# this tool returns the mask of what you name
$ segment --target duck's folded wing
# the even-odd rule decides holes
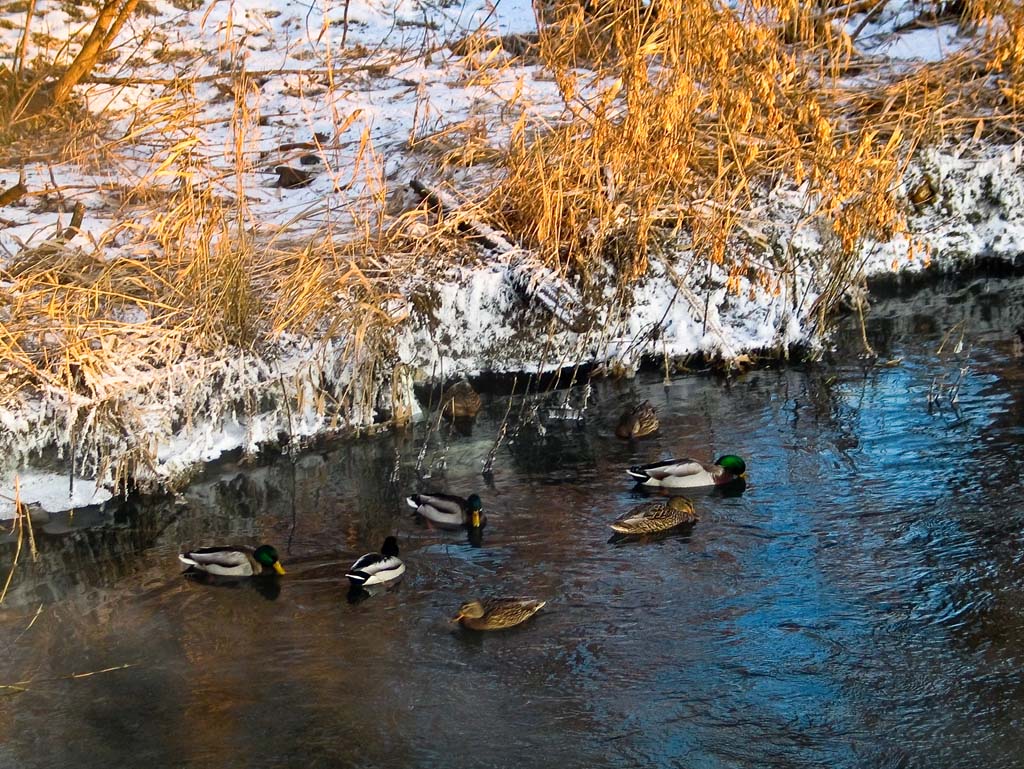
[[[461,515],[464,509],[462,500],[454,495],[440,494],[421,494],[410,498],[418,502],[418,506],[421,507],[425,505],[434,508],[443,513],[454,515]]]
[[[611,524],[612,528],[623,524],[631,524],[636,523],[644,519],[645,516],[642,509],[633,509],[624,513],[614,520]]]
[[[662,480],[669,477],[675,477],[680,478],[699,474],[707,471],[698,460],[687,458],[680,458],[644,466],[640,468],[648,477],[658,480]]]
[[[623,533],[650,528],[659,529],[665,520],[672,516],[665,505],[648,505],[632,509],[614,520],[610,525],[612,529]]]
[[[349,573],[369,570],[375,565],[388,558],[380,553],[369,553],[362,556],[355,561],[349,569]]]
[[[506,598],[484,603],[485,610],[493,619],[500,620],[522,621],[531,616],[546,605],[546,601],[526,598]]]
[[[249,564],[247,553],[237,548],[221,547],[208,547],[186,552],[179,555],[179,559],[183,562],[191,565],[204,566],[217,566],[228,569],[243,567]]]
[[[357,582],[366,582],[376,575],[380,575],[377,580],[386,579],[392,575],[396,576],[404,571],[404,564],[397,556],[388,556],[378,553],[370,553],[359,558],[346,573],[346,577]]]

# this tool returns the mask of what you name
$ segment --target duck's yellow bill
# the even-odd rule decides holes
[[[279,561],[274,561],[273,568],[277,574],[282,575],[286,574],[285,570]]]
[[[460,612],[460,613],[449,621],[453,623],[460,621],[465,615]]]
[[[472,515],[471,524],[473,528],[480,528],[480,516],[479,512],[474,511]]]

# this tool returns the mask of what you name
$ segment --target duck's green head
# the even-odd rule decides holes
[[[253,556],[257,562],[266,567],[271,568],[278,574],[285,574],[286,572],[280,562],[278,554],[274,547],[267,545],[262,545],[253,552]]]
[[[480,496],[474,493],[467,498],[467,506],[469,513],[471,528],[480,528],[482,520],[482,502]]]
[[[720,466],[732,475],[736,477],[744,476],[746,470],[746,466],[743,459],[736,455],[724,455],[716,460],[715,464]]]

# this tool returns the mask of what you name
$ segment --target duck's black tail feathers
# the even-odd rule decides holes
[[[635,479],[642,481],[648,480],[650,477],[643,467],[639,466],[632,466],[627,471],[628,474]]]

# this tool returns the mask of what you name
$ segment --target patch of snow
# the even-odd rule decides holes
[[[17,498],[24,505],[38,505],[47,512],[59,512],[71,509],[100,504],[112,498],[112,494],[93,480],[78,478],[71,479],[66,475],[34,470],[30,470],[17,474],[17,484],[13,478],[0,484],[0,519],[13,519],[16,511],[15,504]]]
[[[1024,141],[1007,147],[960,144],[954,146],[929,148],[922,151],[908,170],[904,186],[906,191],[927,179],[935,189],[935,199],[911,214],[909,221],[913,239],[901,237],[884,243],[865,244],[865,271],[870,275],[903,270],[917,271],[933,263],[950,268],[982,258],[999,258],[1011,263],[1024,264]]]
[[[902,33],[886,36],[875,45],[871,46],[871,51],[895,59],[937,62],[962,49],[967,41],[958,35],[955,28],[946,26],[932,28],[917,29]]]

